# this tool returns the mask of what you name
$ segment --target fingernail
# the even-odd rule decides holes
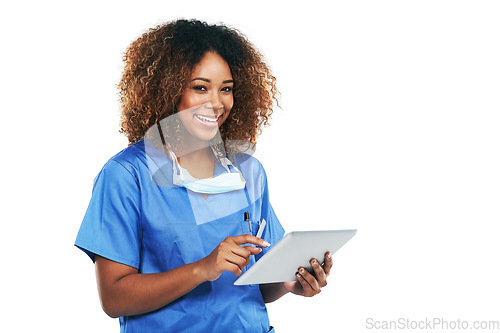
[[[299,271],[302,275],[305,271],[302,267]]]
[[[332,253],[328,253],[327,257],[330,259],[332,258]]]
[[[270,243],[266,242],[268,241],[264,241],[262,242],[263,246],[267,247],[270,246]]]
[[[313,266],[317,266],[318,264],[319,263],[315,260],[313,260],[312,263]]]

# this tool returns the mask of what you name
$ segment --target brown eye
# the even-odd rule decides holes
[[[196,91],[207,91],[207,88],[204,86],[199,85],[197,86],[193,86],[192,89]]]

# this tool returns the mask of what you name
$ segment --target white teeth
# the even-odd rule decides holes
[[[197,118],[203,121],[214,123],[218,121],[219,116],[218,116],[215,118],[210,118],[200,115],[196,115]]]

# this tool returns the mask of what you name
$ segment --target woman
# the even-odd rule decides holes
[[[122,132],[128,136],[130,146],[109,160],[95,180],[92,198],[75,243],[95,261],[99,294],[104,311],[112,317],[120,317],[121,332],[272,332],[265,305],[289,292],[305,296],[314,296],[324,287],[332,265],[331,256],[327,253],[321,266],[315,258],[311,261],[314,275],[301,268],[297,274],[297,281],[263,285],[234,286],[233,281],[283,237],[284,232],[270,204],[266,176],[261,164],[254,158],[242,152],[248,143],[255,144],[261,126],[268,123],[276,93],[275,80],[261,56],[238,31],[197,21],[178,20],[151,29],[130,45],[124,57],[125,69],[120,85],[122,109]],[[260,237],[256,237],[260,222],[267,221]]]

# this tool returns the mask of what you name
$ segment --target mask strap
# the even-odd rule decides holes
[[[244,190],[246,197],[248,206],[252,205],[251,204],[251,202],[247,188],[247,184],[245,182]]]
[[[224,157],[223,160],[224,162],[221,161],[221,164],[226,164],[225,167],[228,172],[230,172],[228,167],[229,165],[233,167],[238,173],[244,182],[244,178],[243,175],[239,169],[234,165],[232,163],[227,157]],[[244,189],[243,187],[247,201],[248,206],[252,205],[251,204],[251,202],[247,187],[247,183],[245,181]],[[216,156],[218,156],[217,153]],[[215,154],[215,149],[214,152]]]
[[[243,178],[242,174],[238,168],[234,165],[232,163],[229,158],[228,158],[221,153],[215,150],[214,146],[212,145],[210,145],[211,148],[214,154],[219,161],[221,165],[225,168],[228,173],[231,173],[229,166],[233,167],[241,176]]]
[[[173,163],[172,162],[173,173],[177,175],[176,165],[179,169],[180,172],[180,164],[179,166],[177,158],[175,154],[171,149],[170,145],[167,145],[167,150]]]
[[[225,168],[228,173],[230,173],[230,171],[228,165],[232,165],[230,161],[225,157],[224,157],[222,152],[217,151],[212,144],[210,146],[212,150],[212,151],[218,160],[221,165]]]
[[[170,156],[173,162],[172,165],[174,173],[175,174],[177,174],[177,169],[176,171],[175,166],[178,165],[179,167],[179,171],[180,169],[180,164],[179,166],[178,163],[177,158],[175,154],[172,149],[171,150],[170,144],[166,143],[166,141],[164,137],[162,129],[159,123],[156,123],[157,128],[162,142],[162,146],[164,149]]]
[[[221,154],[218,153],[212,145],[210,145],[214,154],[219,161],[221,165],[225,168],[228,173],[231,173],[229,167],[230,166],[231,166],[241,175],[239,176],[243,178],[242,174],[238,168],[234,165],[232,163],[227,157],[221,157]],[[179,169],[181,168],[179,163],[178,162],[177,157],[171,148],[169,144],[166,144],[167,148],[167,152],[168,152],[173,162],[172,165],[173,171],[176,175],[177,174],[176,165]],[[246,184],[245,187],[245,191],[247,198],[248,202],[250,202],[249,197],[249,196],[246,189]]]

